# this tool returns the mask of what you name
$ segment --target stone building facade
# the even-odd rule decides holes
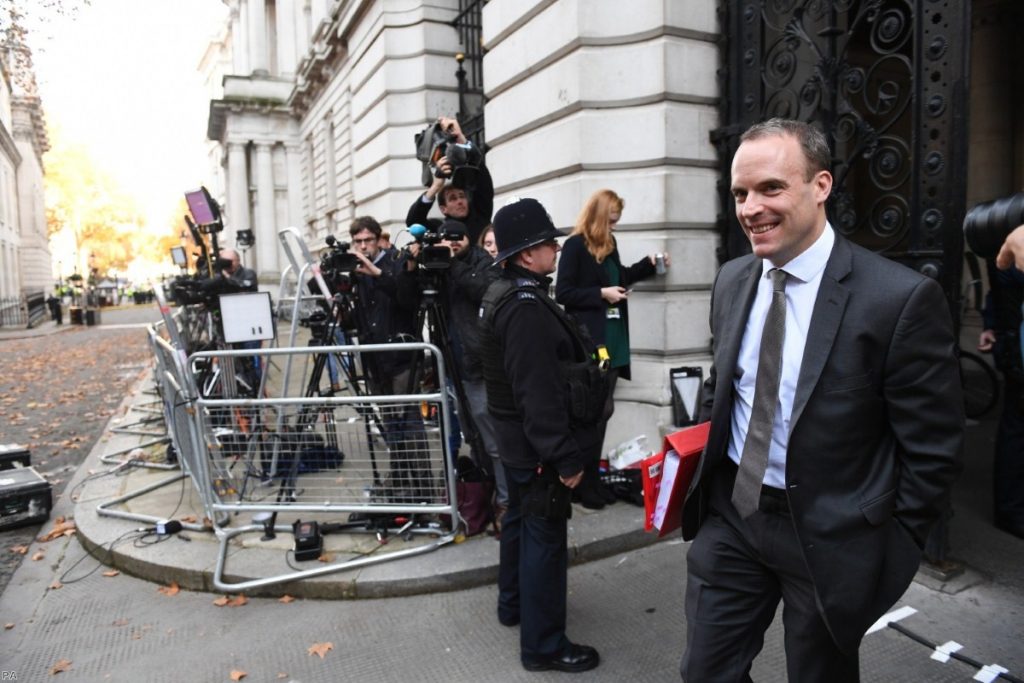
[[[668,368],[684,365],[707,365],[709,342],[706,322],[711,282],[715,271],[716,159],[708,134],[717,124],[715,72],[718,64],[715,1],[619,0],[498,0],[482,5],[483,74],[488,165],[495,182],[497,207],[513,194],[541,199],[558,227],[571,227],[584,200],[596,189],[609,186],[627,200],[619,230],[622,255],[627,261],[660,250],[673,255],[668,276],[641,284],[632,297],[633,382],[621,382],[608,444],[645,432],[654,446],[671,420]],[[343,238],[354,215],[371,214],[397,236],[409,205],[423,189],[412,137],[440,114],[452,115],[460,109],[454,54],[466,51],[453,24],[461,12],[459,0],[229,0],[230,24],[203,61],[213,90],[208,133],[219,144],[218,173],[223,173],[223,201],[229,232],[253,228],[257,239],[250,262],[266,285],[275,282],[283,267],[275,232],[285,226],[297,226],[311,246],[320,246],[328,233]],[[217,91],[217,64],[227,64]]]
[[[39,98],[25,94],[17,76],[11,73],[5,60],[0,59],[0,298],[15,298],[26,292],[49,291],[53,281],[45,218],[42,155],[49,148]]]

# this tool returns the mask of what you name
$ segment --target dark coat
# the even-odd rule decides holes
[[[611,286],[604,264],[598,263],[588,250],[582,235],[574,235],[564,242],[559,260],[556,284],[556,300],[588,330],[594,343],[599,345],[605,343],[607,302],[601,297],[600,288]],[[655,273],[655,267],[646,256],[628,268],[622,266],[616,246],[607,258],[618,266],[621,279],[619,285],[628,289],[634,283],[649,277]],[[624,300],[619,306],[623,322],[628,330],[628,303]],[[630,367],[626,365],[619,370],[619,377],[630,380]]]
[[[449,314],[449,328],[458,341],[460,352],[460,368],[462,379],[482,380],[481,351],[481,326],[479,314],[480,305],[489,284],[500,276],[502,270],[495,266],[493,258],[481,247],[472,244],[460,256],[452,259],[447,278]]]
[[[792,411],[786,463],[786,491],[792,518],[823,615],[840,649],[854,652],[867,628],[901,596],[917,570],[930,526],[938,519],[952,483],[959,473],[964,424],[963,403],[949,309],[940,285],[916,272],[837,237],[815,301]],[[746,322],[761,271],[761,260],[749,254],[723,264],[713,287],[711,317],[714,360],[702,397],[701,419],[711,421],[711,432],[682,515],[684,539],[694,537],[707,512],[706,484],[727,455],[734,393],[733,378]]]
[[[468,236],[471,244],[476,245],[483,230],[490,224],[493,211],[494,195],[494,188],[492,179],[485,165],[481,164],[476,186],[472,191],[467,191],[469,198],[469,214],[464,218],[459,220],[466,225]],[[425,194],[420,194],[411,205],[406,218],[406,225],[411,226],[415,224],[426,225],[429,213],[434,201],[428,202],[422,201]]]
[[[355,312],[359,342],[363,344],[376,344],[406,341],[422,341],[417,323],[420,295],[415,277],[404,269],[404,263],[395,261],[389,252],[385,252],[383,257],[374,264],[383,272],[378,278],[360,274],[352,274],[355,297]],[[413,357],[411,352],[366,354],[379,378],[409,367]]]
[[[519,279],[520,287],[515,296],[494,313],[493,332],[497,342],[504,378],[511,386],[517,419],[504,419],[492,413],[501,461],[514,468],[531,469],[542,463],[554,467],[561,476],[571,476],[582,470],[583,457],[579,443],[586,435],[571,428],[565,389],[560,379],[560,363],[576,360],[576,345],[565,326],[540,298],[547,296],[550,278],[540,277],[510,263],[501,274],[503,278]]]

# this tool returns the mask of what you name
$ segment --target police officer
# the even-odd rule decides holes
[[[521,663],[529,671],[555,670],[578,673],[598,666],[599,656],[595,648],[572,643],[565,634],[567,574],[567,519],[571,511],[570,493],[582,478],[583,455],[578,444],[579,431],[571,427],[565,387],[559,379],[563,364],[578,360],[578,344],[548,292],[560,247],[555,239],[564,235],[555,227],[541,204],[533,199],[521,199],[498,210],[493,221],[498,251],[496,262],[505,262],[503,276],[488,288],[481,307],[484,351],[483,357],[488,409],[492,416],[509,490],[509,503],[500,538],[498,620],[505,626],[520,624]]]

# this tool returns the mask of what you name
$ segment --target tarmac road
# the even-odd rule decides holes
[[[87,327],[65,323],[58,333],[53,322],[47,321],[34,330],[0,328],[0,443],[30,447],[33,467],[52,484],[54,497],[61,495],[75,471],[101,435],[107,422],[129,388],[149,364],[151,357],[143,327],[160,318],[155,304],[102,310],[100,325]],[[40,530],[38,524],[0,532],[0,594],[24,557],[13,549],[28,546]]]

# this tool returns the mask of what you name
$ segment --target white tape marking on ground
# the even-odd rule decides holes
[[[890,623],[898,621],[917,612],[917,610],[909,606],[905,606],[886,614],[881,617],[867,630],[866,634],[872,633],[887,627]]]
[[[931,655],[931,659],[944,663],[948,662],[950,658],[950,654],[959,651],[964,646],[954,641],[949,641],[936,647],[934,652]]]
[[[984,683],[990,683],[996,679],[1000,673],[1008,673],[1008,670],[996,664],[988,664],[978,671],[972,679]]]

